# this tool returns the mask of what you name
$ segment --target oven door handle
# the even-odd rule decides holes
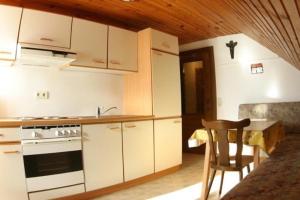
[[[70,138],[60,138],[50,139],[30,140],[24,140],[20,143],[22,143],[22,145],[31,144],[39,144],[52,143],[65,142],[80,141],[81,139],[81,137],[72,137]]]

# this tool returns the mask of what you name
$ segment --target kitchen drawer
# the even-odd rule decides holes
[[[66,196],[72,195],[85,192],[84,186],[85,185],[81,184],[79,185],[78,185],[67,187],[50,190],[42,191],[41,192],[29,193],[29,199],[32,200],[45,200],[57,198],[61,197]]]
[[[151,31],[152,39],[152,48],[158,50],[164,51],[169,53],[178,54],[179,54],[178,38],[175,36],[168,34],[155,30],[152,29]]]
[[[20,141],[20,128],[0,128],[0,142],[5,142],[16,141]]]

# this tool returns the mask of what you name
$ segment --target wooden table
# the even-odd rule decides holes
[[[284,133],[283,128],[280,121],[251,121],[250,126],[244,128],[243,136],[243,140],[244,144],[248,145],[253,146],[254,168],[258,166],[260,162],[260,149],[264,150],[268,154],[272,152],[277,144],[284,138]],[[204,166],[203,178],[201,194],[201,199],[204,200],[207,192],[208,192],[208,185],[210,170],[210,159],[211,153],[209,145],[206,145],[205,153]],[[196,130],[189,140],[189,146],[192,147],[198,146],[206,142],[207,138],[207,134],[205,130],[201,129],[202,130]]]

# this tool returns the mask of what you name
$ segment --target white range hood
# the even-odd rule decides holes
[[[25,66],[50,67],[54,66],[58,67],[67,66],[76,59],[76,53],[68,51],[62,50],[45,49],[44,47],[42,48],[30,47],[20,44],[18,44],[18,49],[16,62],[15,63],[19,65]]]

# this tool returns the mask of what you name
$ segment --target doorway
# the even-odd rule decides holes
[[[196,129],[203,128],[201,123],[201,119],[212,120],[216,119],[217,115],[216,106],[216,90],[215,69],[214,60],[213,47],[208,47],[199,49],[182,52],[180,54],[180,65],[181,85],[182,107],[182,145],[184,153],[196,153],[203,154],[205,149],[205,145],[201,145],[200,147],[190,149],[188,146],[188,140],[192,134]]]

